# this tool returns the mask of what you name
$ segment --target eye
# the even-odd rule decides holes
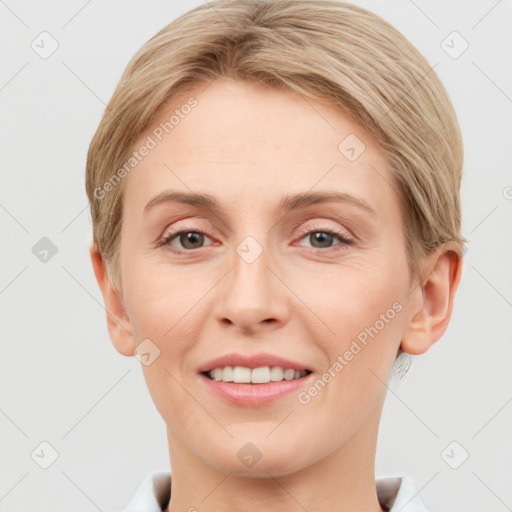
[[[353,240],[343,233],[329,229],[323,229],[317,228],[315,229],[311,229],[305,232],[301,238],[301,240],[306,239],[310,241],[312,249],[323,249],[342,250],[346,249],[348,245],[352,244]],[[340,243],[332,245],[337,239]]]
[[[162,238],[158,244],[158,246],[162,246],[166,245],[176,252],[186,252],[201,248],[205,238],[211,238],[201,231],[190,229],[185,229],[179,231],[168,233]],[[177,248],[171,243],[176,240],[182,246]]]
[[[303,231],[300,240],[306,239],[310,241],[312,250],[332,250],[334,251],[346,249],[353,241],[347,234],[330,229],[324,229],[320,226],[313,226],[315,227]],[[205,239],[212,239],[203,232],[193,228],[190,228],[168,233],[158,242],[158,246],[168,246],[172,251],[177,253],[190,252],[204,247]],[[337,239],[339,243],[334,243]],[[178,248],[175,244],[179,244]]]

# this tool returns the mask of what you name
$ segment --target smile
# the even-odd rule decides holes
[[[288,381],[298,379],[307,375],[312,372],[309,370],[303,370],[301,371],[288,368],[288,369],[278,366],[271,367],[267,366],[250,369],[252,368],[240,366],[228,366],[224,367],[219,367],[202,373],[213,380],[227,382],[254,384],[262,384],[272,382],[279,382],[284,380]]]
[[[276,367],[263,367],[251,369],[246,367],[225,367],[199,373],[200,380],[205,384],[208,391],[230,404],[240,406],[262,406],[294,392],[299,392],[301,388],[310,385],[315,375],[307,369],[301,371]],[[216,379],[215,374],[219,376],[222,371],[221,380]],[[230,382],[224,379],[231,378]],[[270,380],[272,375],[275,380]],[[232,371],[232,377],[228,376]]]

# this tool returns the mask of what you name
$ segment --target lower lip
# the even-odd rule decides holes
[[[311,373],[303,377],[287,381],[286,380],[261,384],[254,384],[226,382],[213,380],[200,373],[199,378],[205,383],[209,390],[216,394],[230,403],[241,406],[258,406],[263,405],[285,396],[297,390],[310,382],[315,374]]]

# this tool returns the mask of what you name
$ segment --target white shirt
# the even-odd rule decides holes
[[[401,477],[376,479],[376,486],[378,499],[382,508],[391,512],[427,512],[419,496],[412,478],[405,476]],[[162,512],[167,506],[170,500],[171,478],[171,473],[167,471],[153,473],[146,477],[137,489],[135,494],[129,503],[121,512]]]

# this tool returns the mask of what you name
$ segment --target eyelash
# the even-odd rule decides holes
[[[348,246],[354,243],[354,241],[343,234],[337,231],[329,229],[325,229],[320,226],[311,226],[306,230],[302,230],[300,240],[314,233],[323,233],[338,239],[341,243],[331,247],[321,248],[309,247],[310,251],[314,252],[318,251],[323,252],[334,252],[347,250]],[[185,228],[169,233],[158,242],[158,247],[164,246],[168,246],[172,252],[180,254],[187,253],[192,253],[201,249],[178,249],[171,247],[170,243],[182,234],[191,233],[191,232],[205,235],[209,237],[208,234],[195,228],[191,227],[189,228]],[[335,248],[338,246],[343,246],[341,247]]]

